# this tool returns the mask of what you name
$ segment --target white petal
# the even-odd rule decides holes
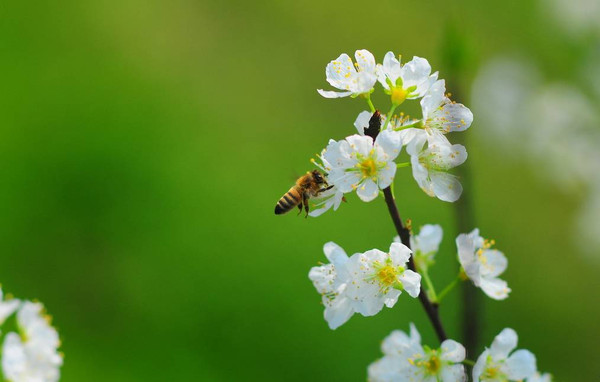
[[[333,284],[336,277],[335,267],[331,264],[321,265],[323,266],[312,267],[310,270],[308,276],[313,283],[317,292],[321,294],[325,294],[334,292],[334,288]]]
[[[421,342],[421,338],[420,334],[417,329],[415,325],[411,322],[409,326],[410,328],[410,337],[413,342],[413,343],[417,343],[420,344]]]
[[[411,157],[411,165],[412,169],[413,177],[416,181],[420,187],[427,195],[431,196],[435,196],[433,188],[429,174],[426,168],[419,162],[419,158],[415,155]]]
[[[388,77],[392,83],[395,84],[397,79],[401,74],[401,68],[400,63],[396,57],[395,57],[394,53],[390,51],[384,56],[383,65],[379,66],[377,73],[379,81],[384,88],[389,90],[389,86],[386,80]]]
[[[357,74],[351,59],[347,54],[342,54],[337,59],[330,62],[326,68],[326,80],[334,87],[343,90],[348,90]]]
[[[422,97],[433,83],[430,80],[431,67],[426,59],[415,56],[412,60],[405,64],[402,68],[403,88],[406,89],[413,86],[417,87],[412,98],[417,97]]]
[[[333,242],[329,242],[324,245],[323,250],[328,260],[333,264],[337,266],[343,265],[348,259],[346,252],[340,246]]]
[[[328,91],[321,89],[317,89],[318,93],[322,96],[326,98],[340,98],[349,96],[353,94],[353,93],[348,91],[344,92]]]
[[[507,285],[506,281],[497,278],[481,277],[479,285],[486,295],[493,299],[498,300],[502,300],[507,298],[511,290]]]
[[[473,114],[468,108],[461,104],[455,103],[446,103],[440,111],[440,117],[444,118],[443,123],[445,133],[446,132],[463,131],[470,127],[472,123],[473,119]]]
[[[517,334],[512,328],[506,328],[496,336],[490,348],[490,354],[494,360],[499,360],[506,359],[511,351],[516,348],[518,342],[518,338]]]
[[[441,225],[434,225],[428,224],[423,226],[420,230],[418,235],[411,238],[412,247],[415,251],[418,250],[423,253],[428,253],[437,252],[443,236],[443,231]]]
[[[465,366],[458,364],[454,365],[444,366],[441,371],[441,382],[464,382],[467,380],[466,377]]]
[[[379,188],[375,182],[371,179],[367,179],[359,185],[356,190],[357,194],[361,200],[367,202],[371,201],[377,197],[379,193]]]
[[[420,102],[422,109],[423,120],[429,119],[437,109],[441,106],[444,99],[445,87],[445,80],[439,80],[434,83],[429,89],[425,95]]]
[[[420,291],[420,286],[421,278],[420,274],[416,273],[411,270],[406,270],[399,278],[402,284],[404,289],[411,297],[415,298],[419,295]]]
[[[375,74],[376,64],[375,59],[372,53],[367,50],[356,50],[355,54],[356,61],[361,71]]]
[[[401,355],[407,351],[411,346],[411,338],[407,334],[399,330],[395,330],[386,337],[382,343],[381,348],[383,353],[387,355],[393,356],[397,356]]]
[[[352,192],[361,180],[361,176],[359,173],[351,171],[345,171],[342,169],[333,169],[329,174],[328,178],[330,183],[338,188],[341,192],[345,193]]]
[[[395,174],[397,169],[396,163],[390,160],[384,167],[378,171],[377,178],[377,184],[380,189],[384,189],[391,185],[394,179]]]
[[[441,200],[448,202],[454,202],[460,198],[463,189],[461,184],[456,176],[443,172],[436,171],[430,173],[431,183],[434,195]]]
[[[372,118],[372,113],[368,111],[362,111],[357,117],[354,123],[354,125],[360,135],[364,135],[364,129],[369,127],[369,123],[371,116]]]
[[[473,368],[472,372],[473,380],[474,382],[478,382],[480,381],[480,377],[484,370],[487,362],[488,355],[490,354],[490,350],[486,349],[478,358]]]
[[[375,143],[375,147],[380,147],[383,151],[384,154],[383,157],[378,157],[379,160],[389,161],[393,161],[399,154],[402,147],[402,134],[398,132],[388,129],[386,129],[379,134],[376,139]]]
[[[351,136],[350,136],[345,139],[348,143],[353,151],[357,152],[364,157],[368,157],[370,152],[373,147],[373,139],[369,136],[363,136],[356,134]]]
[[[466,351],[463,345],[453,340],[449,339],[444,341],[441,345],[441,359],[447,361],[455,363],[461,362],[465,359]]]
[[[418,155],[421,151],[424,145],[427,140],[427,133],[425,130],[418,128],[410,128],[399,131],[402,141],[406,146],[406,150],[409,155],[414,156]]]
[[[501,274],[506,270],[508,261],[504,254],[498,250],[492,249],[483,250],[480,260],[482,263],[482,275],[487,276],[495,277]]]
[[[503,368],[510,380],[521,380],[533,376],[537,369],[535,356],[530,351],[521,349],[514,352],[507,360]]]
[[[342,325],[349,320],[354,313],[352,308],[351,301],[347,297],[341,296],[343,297],[336,297],[332,304],[326,306],[324,313],[324,318],[328,322],[329,328],[333,330],[337,328]]]
[[[412,252],[407,246],[399,242],[393,242],[390,246],[390,252],[389,252],[395,266],[404,266],[409,260],[410,256]]]

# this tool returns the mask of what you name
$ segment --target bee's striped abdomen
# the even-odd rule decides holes
[[[283,196],[278,202],[275,208],[275,214],[283,214],[289,211],[295,207],[302,202],[302,197],[296,188],[296,186],[294,186],[285,194]]]

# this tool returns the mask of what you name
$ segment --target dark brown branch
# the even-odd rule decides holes
[[[410,232],[404,225],[401,219],[393,196],[390,187],[383,190],[384,195],[387,206],[397,232],[403,244],[409,248],[410,248]],[[429,299],[424,289],[422,287],[419,295],[419,299],[425,310],[429,319],[433,326],[440,342],[442,342],[447,339],[447,337],[440,319],[437,304],[433,304]],[[412,256],[411,256],[408,263],[409,269],[417,272],[414,261]]]

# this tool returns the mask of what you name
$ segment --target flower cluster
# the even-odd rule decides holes
[[[355,191],[361,200],[368,202],[376,198],[380,191],[390,186],[393,182],[397,167],[411,166],[413,176],[420,188],[430,196],[449,202],[457,201],[462,192],[462,187],[457,177],[448,171],[466,161],[468,155],[464,146],[450,143],[445,134],[449,132],[464,131],[471,125],[473,118],[471,111],[463,105],[451,101],[446,92],[445,81],[438,78],[438,72],[433,73],[427,59],[416,57],[403,65],[391,51],[386,54],[381,65],[376,62],[374,56],[366,50],[360,50],[355,53],[356,60],[354,64],[347,54],[342,54],[326,66],[327,81],[341,92],[318,90],[321,95],[328,98],[353,97],[365,98],[372,110],[359,113],[354,124],[359,133],[340,140],[331,140],[319,156],[320,161],[314,161],[327,175],[328,183],[334,186],[330,192],[320,196],[325,200],[317,202],[311,216],[318,216],[332,207],[336,210],[344,194]],[[370,96],[378,82],[390,97],[392,107],[388,114],[380,117],[371,101]],[[402,113],[395,114],[396,108],[407,100],[420,100],[422,115],[421,119],[412,119]],[[403,163],[395,163],[404,146],[411,160]],[[378,119],[376,132],[370,134],[365,133],[375,115]]]
[[[466,364],[473,365],[472,381],[506,382],[510,381],[549,382],[551,375],[538,373],[534,354],[526,350],[513,351],[518,343],[515,330],[504,329],[475,361],[466,359],[466,348],[459,343],[447,338],[437,313],[437,307],[445,296],[460,282],[469,279],[487,295],[494,300],[505,300],[511,291],[506,282],[498,277],[507,269],[508,262],[503,253],[492,248],[496,242],[480,237],[478,229],[458,235],[455,240],[460,269],[455,279],[438,294],[429,275],[442,241],[442,226],[429,224],[423,226],[415,234],[401,222],[391,189],[397,169],[410,166],[416,183],[429,195],[448,202],[456,201],[462,192],[461,183],[448,171],[466,161],[467,153],[463,146],[449,143],[447,133],[465,131],[473,121],[473,115],[467,107],[451,101],[446,93],[445,83],[423,58],[415,57],[404,65],[391,51],[386,54],[382,64],[376,63],[374,56],[365,49],[355,53],[356,64],[345,53],[327,65],[326,72],[328,82],[340,91],[318,90],[325,98],[358,97],[366,99],[371,110],[360,112],[354,123],[357,133],[340,140],[331,140],[314,162],[327,176],[327,186],[317,196],[311,215],[318,216],[332,208],[336,210],[344,199],[344,195],[356,191],[357,197],[366,202],[374,200],[382,190],[398,234],[387,252],[373,249],[348,256],[342,248],[333,242],[326,243],[323,250],[329,262],[312,268],[308,275],[322,299],[325,319],[331,329],[339,328],[356,313],[372,317],[385,307],[392,308],[403,291],[423,304],[441,342],[438,349],[421,344],[421,337],[414,324],[410,324],[410,334],[397,330],[384,339],[382,346],[383,357],[368,366],[368,380],[372,382],[385,381],[463,382],[467,380]],[[390,99],[392,107],[387,115],[381,115],[372,104],[370,97],[378,82]],[[412,119],[402,113],[394,114],[397,107],[406,101],[420,99],[422,114],[421,119]],[[410,158],[407,162],[397,162],[403,147]]]
[[[371,364],[368,368],[368,382],[390,382],[394,381],[427,382],[462,382],[467,380],[466,370],[462,364],[465,359],[465,349],[460,343],[449,339],[442,342],[440,348],[436,349],[421,345],[421,337],[415,326],[411,322],[410,327],[410,335],[398,330],[394,331],[384,339],[381,348],[384,356]],[[478,358],[473,368],[472,378],[474,382],[506,382],[510,381],[543,382],[551,382],[551,375],[537,372],[536,358],[530,351],[521,349],[513,352],[517,345],[518,336],[513,329],[507,328],[496,336],[490,348],[486,348]]]
[[[312,268],[309,273],[309,277],[317,290],[322,296],[322,301],[325,307],[324,316],[331,329],[335,329],[345,323],[355,313],[359,313],[364,316],[372,316],[381,311],[384,305],[390,308],[394,306],[402,292],[406,291],[412,298],[419,296],[421,276],[417,273],[405,267],[411,253],[410,249],[399,243],[392,243],[388,253],[375,249],[370,250],[363,253],[356,253],[349,257],[342,248],[332,241],[324,245],[324,254],[331,263]]]
[[[56,329],[51,326],[49,316],[45,314],[43,305],[39,302],[23,301],[12,299],[2,301],[2,293],[0,289],[0,325],[15,312],[18,332],[6,332],[2,346],[2,371],[6,380],[13,382],[54,382],[60,379],[60,368],[63,362],[63,357],[57,350],[60,345],[60,341]]]
[[[410,327],[410,335],[400,330],[393,331],[383,342],[381,347],[384,357],[371,364],[368,368],[368,382],[416,381],[433,382],[439,381],[448,382],[459,382],[466,381],[465,367],[461,364],[465,359],[466,349],[459,343],[450,339],[443,341],[439,349],[434,349],[421,345],[421,337],[415,326],[411,322]]]

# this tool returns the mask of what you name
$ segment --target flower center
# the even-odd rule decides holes
[[[376,175],[377,170],[375,161],[371,158],[369,158],[360,163],[360,169],[363,175],[363,177],[367,178]]]
[[[500,372],[499,367],[495,366],[491,366],[487,368],[486,368],[482,376],[482,379],[499,379],[503,377],[503,373]]]
[[[391,92],[391,99],[392,103],[396,106],[401,104],[405,101],[408,94],[408,91],[407,91],[400,86],[394,86]]]
[[[437,355],[433,354],[430,358],[428,362],[426,362],[426,368],[428,373],[436,375],[438,372],[441,366],[441,362]]]
[[[380,268],[377,272],[377,277],[381,284],[388,287],[394,285],[397,281],[397,276],[398,272],[396,268],[391,265],[387,265]]]

